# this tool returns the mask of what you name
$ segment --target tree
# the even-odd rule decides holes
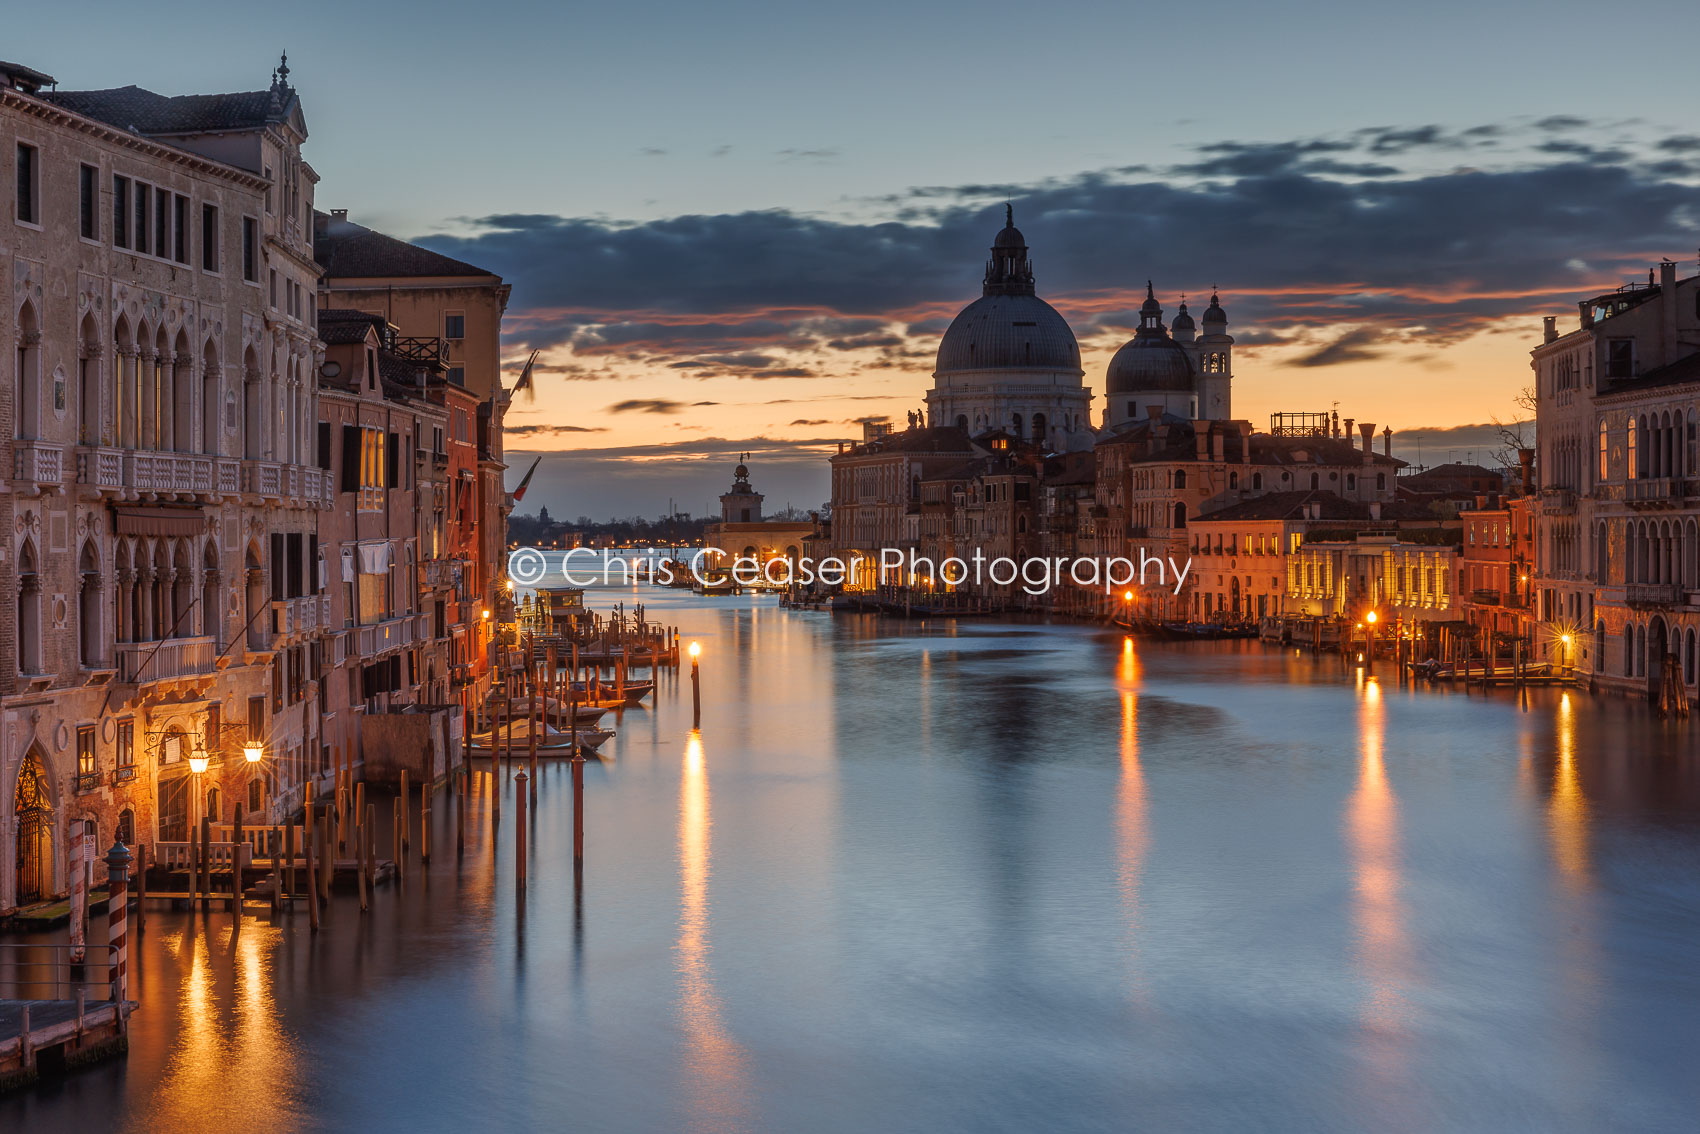
[[[1496,432],[1495,459],[1502,468],[1510,470],[1519,469],[1521,464],[1519,450],[1535,448],[1536,439],[1536,417],[1538,406],[1537,387],[1532,383],[1523,387],[1512,400],[1516,415],[1508,422],[1495,415],[1491,420]]]

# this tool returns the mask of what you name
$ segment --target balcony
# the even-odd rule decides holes
[[[1545,514],[1551,516],[1568,516],[1575,514],[1577,497],[1575,492],[1567,489],[1550,488],[1542,490],[1542,509]]]
[[[1478,588],[1471,591],[1469,601],[1475,605],[1494,606],[1501,605],[1501,592],[1495,589]]]
[[[1693,493],[1693,483],[1683,478],[1661,477],[1657,478],[1640,478],[1627,481],[1625,485],[1624,500],[1632,505],[1653,506],[1670,505]]]
[[[297,502],[327,507],[331,502],[330,478],[327,473],[316,467],[244,459],[240,466],[240,484],[242,492],[272,500]]]
[[[211,456],[102,447],[79,447],[76,451],[77,483],[103,490],[127,490],[132,493],[174,496],[210,496],[216,493],[234,495],[238,489],[236,461]]]
[[[310,633],[327,627],[329,616],[329,596],[310,595],[291,599],[272,602],[272,630],[275,636],[295,636]]]
[[[210,635],[151,642],[117,643],[116,650],[118,680],[123,683],[137,684],[213,673],[217,650],[214,640]]]
[[[58,489],[62,487],[64,474],[63,451],[62,446],[47,444],[37,441],[19,441],[14,444],[14,479],[37,489]]]
[[[1671,607],[1677,605],[1681,599],[1681,587],[1676,584],[1629,584],[1624,587],[1625,601],[1628,605],[1636,607]]]
[[[355,639],[355,653],[362,658],[370,658],[385,651],[410,645],[415,641],[418,619],[415,614],[391,619],[376,624],[358,627]]]

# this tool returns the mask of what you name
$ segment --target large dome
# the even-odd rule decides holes
[[[1186,350],[1172,339],[1165,337],[1137,337],[1127,343],[1113,356],[1106,373],[1106,394],[1113,395],[1143,392],[1191,392],[1194,388],[1194,368]]]
[[[1079,348],[1071,329],[1061,315],[1042,299],[1030,294],[988,294],[968,305],[953,321],[940,342],[935,373],[997,369],[1047,369],[1081,372]]]

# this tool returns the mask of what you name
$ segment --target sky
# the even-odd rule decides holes
[[[128,4],[39,5],[8,14],[6,56],[54,75],[66,89],[136,84],[169,94],[262,88],[283,49],[307,117],[320,207],[498,271],[514,285],[503,345],[513,371],[539,349],[538,395],[509,412],[510,483],[538,451],[546,455],[526,502],[572,518],[709,510],[743,451],[770,507],[817,508],[827,495],[826,457],[866,419],[921,407],[940,332],[977,293],[987,248],[1009,201],[1032,249],[1039,292],[1068,318],[1081,342],[1087,385],[1101,392],[1107,360],[1131,333],[1148,278],[1171,317],[1183,292],[1196,315],[1218,285],[1236,338],[1234,414],[1263,426],[1273,411],[1332,411],[1394,428],[1397,454],[1426,462],[1489,455],[1495,418],[1512,419],[1544,313],[1574,327],[1577,300],[1640,277],[1665,255],[1693,270],[1700,236],[1700,121],[1683,112],[1681,53],[1648,52],[1615,69],[1579,69],[1578,50],[1601,17],[1597,3],[1214,5],[1170,8],[1100,3],[626,4],[293,3],[290,26],[234,20],[229,4],[168,3],[169,18],[134,22]],[[1636,7],[1635,23],[1679,44],[1700,32],[1700,8],[1658,1]]]

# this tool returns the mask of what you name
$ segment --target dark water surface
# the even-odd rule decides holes
[[[1158,645],[1076,626],[899,623],[781,611],[768,598],[695,599],[647,589],[601,592],[593,605],[637,600],[703,643],[703,729],[691,734],[689,677],[665,677],[656,708],[626,713],[607,764],[587,767],[587,866],[575,896],[567,768],[543,774],[525,910],[516,909],[512,787],[492,854],[486,771],[473,801],[476,833],[457,864],[452,808],[438,795],[436,861],[362,914],[340,896],[313,938],[303,908],[280,923],[153,911],[136,958],[130,1057],[0,1105],[0,1130],[819,1131],[1694,1129],[1700,1100],[1700,724],[1659,722],[1628,702],[1541,690],[1516,698],[1418,689],[1253,643]]]

